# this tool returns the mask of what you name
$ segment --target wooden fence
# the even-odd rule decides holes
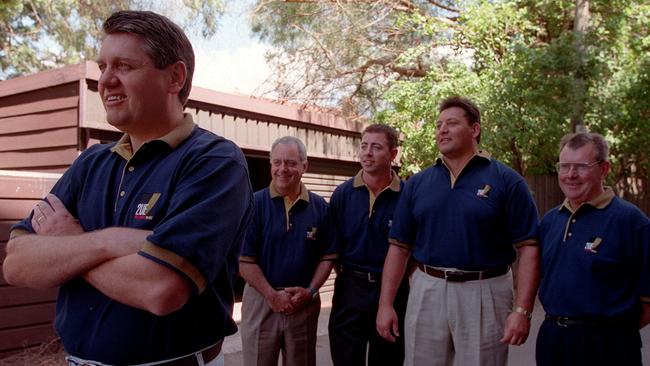
[[[54,335],[52,324],[57,288],[38,290],[9,286],[2,275],[0,275],[0,360],[4,356],[24,348],[38,345]],[[47,194],[60,175],[56,174],[0,171],[0,263],[4,262],[6,241],[8,240],[10,227],[28,214],[36,202]],[[0,274],[3,268],[0,264]]]

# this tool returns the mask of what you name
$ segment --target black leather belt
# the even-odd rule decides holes
[[[509,266],[481,271],[442,270],[418,262],[418,268],[424,272],[434,277],[440,278],[452,282],[461,282],[478,280],[487,279],[503,275],[507,273],[509,269]]]
[[[371,283],[376,283],[374,282],[381,283],[381,273],[371,272],[367,272],[354,270],[344,266],[345,265],[339,265],[339,272],[349,276],[357,278],[364,279]]]
[[[559,327],[586,327],[619,326],[634,325],[635,323],[633,318],[629,316],[605,317],[579,318],[556,316],[552,316],[547,314],[546,319],[556,323]]]

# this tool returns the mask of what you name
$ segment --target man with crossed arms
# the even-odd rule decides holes
[[[252,194],[245,157],[235,144],[195,125],[190,115],[182,113],[189,96],[194,65],[194,55],[191,44],[181,29],[167,18],[151,12],[121,11],[110,16],[103,25],[105,36],[97,60],[101,74],[97,85],[109,123],[125,133],[117,143],[93,145],[83,152],[55,185],[47,198],[37,204],[28,218],[13,227],[3,268],[6,280],[13,285],[41,288],[60,286],[56,310],[55,327],[69,356],[68,365],[219,365],[222,339],[238,330],[232,318],[233,295],[232,281],[237,269],[237,257],[252,210]]]

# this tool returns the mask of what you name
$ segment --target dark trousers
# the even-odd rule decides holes
[[[330,350],[334,366],[361,366],[366,364],[366,351],[368,347],[367,361],[370,366],[384,365],[389,366],[402,366],[404,358],[404,317],[408,295],[408,282],[404,281],[398,290],[394,304],[399,320],[400,336],[395,344],[382,338],[376,331],[376,318],[380,293],[381,281],[371,282],[364,278],[356,277],[346,273],[339,273],[336,279],[329,325]]]
[[[597,325],[592,324],[564,326],[560,325],[553,319],[546,319],[542,324],[537,337],[536,352],[537,366],[606,366],[616,365],[625,366],[642,366],[641,349],[641,341],[638,327],[633,321],[623,322],[617,324]]]

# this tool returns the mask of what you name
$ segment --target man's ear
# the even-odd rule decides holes
[[[481,128],[481,127],[480,123],[473,123],[471,127],[473,131],[472,135],[475,140],[480,136]]]
[[[601,178],[604,180],[608,176],[611,166],[610,162],[608,160],[601,162]]]
[[[187,67],[183,61],[178,61],[168,66],[169,75],[170,79],[170,87],[169,92],[172,94],[179,94],[183,88],[187,79]]]

